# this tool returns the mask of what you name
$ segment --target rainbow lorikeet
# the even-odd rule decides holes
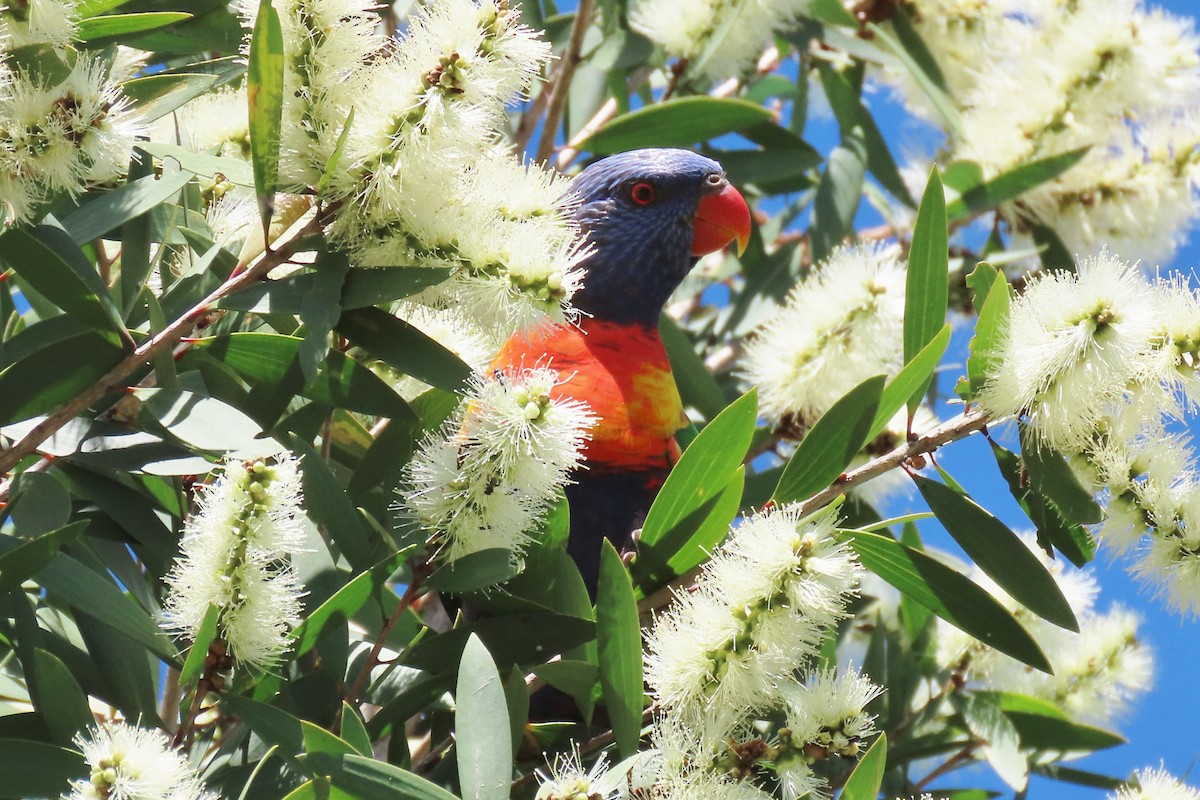
[[[700,256],[721,249],[735,239],[743,249],[750,234],[750,212],[742,195],[729,183],[719,163],[686,150],[644,149],[613,156],[590,165],[573,180],[570,211],[593,248],[585,263],[584,283],[572,302],[583,314],[578,324],[545,324],[509,340],[493,362],[494,370],[544,365],[557,371],[561,379],[551,396],[584,400],[599,418],[586,449],[584,469],[577,470],[567,491],[572,519],[568,548],[591,592],[596,586],[602,537],[610,539],[619,549],[628,546],[631,533],[640,523],[680,452],[674,434],[686,424],[682,403],[657,326],[662,307]]]

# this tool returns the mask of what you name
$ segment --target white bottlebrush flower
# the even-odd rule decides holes
[[[1099,587],[1090,569],[1078,570],[1048,559],[1030,534],[1021,541],[1045,563],[1080,623],[1080,633],[1069,632],[1030,613],[975,567],[969,577],[992,594],[1031,633],[1049,660],[1054,674],[1050,675],[1031,669],[942,622],[938,623],[937,659],[949,669],[964,669],[968,679],[991,690],[1015,692],[1030,695],[1053,703],[1073,717],[1105,725],[1122,712],[1131,700],[1148,689],[1153,679],[1153,653],[1137,638],[1138,616],[1117,605],[1102,613],[1095,608]]]
[[[747,0],[741,3],[730,0],[638,0],[630,5],[629,20],[632,28],[662,46],[668,56],[697,62],[704,56],[703,63],[696,63],[701,73],[714,81],[739,76],[755,64],[761,54],[772,43],[774,35],[784,30],[808,9],[809,0]]]
[[[656,621],[646,644],[646,679],[660,706],[679,720],[694,739],[697,751],[710,751],[750,714],[778,701],[779,685],[816,653],[822,638],[831,626],[845,616],[846,602],[855,590],[860,569],[848,548],[831,538],[835,521],[830,511],[801,520],[794,505],[756,516],[735,530],[705,568],[695,590],[678,597],[676,604]]]
[[[1109,796],[1110,800],[1200,800],[1200,790],[1187,785],[1162,769],[1144,768],[1136,772],[1136,785],[1127,785]]]
[[[298,460],[286,457],[273,464],[227,462],[218,478],[203,490],[197,512],[188,518],[181,544],[182,555],[166,578],[170,591],[164,604],[164,628],[194,638],[210,605],[218,607],[218,636],[226,642],[235,660],[256,668],[266,668],[276,663],[288,648],[287,632],[299,622],[302,590],[287,557],[302,548],[304,539],[300,524],[302,491]]]
[[[197,152],[212,153],[222,156],[249,160],[249,117],[245,84],[236,87],[226,86],[195,98],[170,115],[162,117],[154,123],[151,132],[151,140],[180,144]]]
[[[104,182],[117,178],[127,167],[134,139],[144,128],[120,89],[110,82],[110,72],[101,60],[80,56],[65,81],[50,87],[22,72],[10,73],[0,106],[0,200],[8,209],[9,223],[27,221],[38,203],[55,193],[79,194],[89,182]]]
[[[561,754],[556,757],[548,775],[538,770],[539,787],[534,800],[616,800],[621,794],[619,787],[604,779],[608,769],[607,756],[603,754],[585,771],[577,751],[565,755]]]
[[[742,367],[745,382],[759,387],[760,413],[775,422],[786,419],[808,426],[853,387],[870,377],[881,373],[895,374],[903,364],[902,336],[906,272],[895,251],[875,245],[858,245],[839,249],[791,291],[781,311],[764,324],[746,346]]]
[[[1170,606],[1182,615],[1190,617],[1200,616],[1200,508],[1200,486],[1192,484],[1191,496],[1185,510],[1187,517],[1174,533],[1158,530],[1150,537],[1142,555],[1133,567],[1134,575],[1154,587]]]
[[[31,45],[47,44],[58,50],[65,49],[72,41],[78,28],[78,14],[75,3],[68,0],[28,0],[24,2],[11,3],[0,11],[0,40],[6,49],[15,49]]]
[[[216,800],[218,795],[204,791],[204,786],[183,753],[172,748],[169,738],[158,730],[137,727],[126,723],[106,723],[76,735],[74,743],[83,753],[91,772],[88,778],[72,781],[70,794],[63,796],[68,800]]]
[[[776,759],[776,766],[785,800],[795,800],[810,793],[821,797],[825,781],[810,769],[814,762],[832,757],[857,758],[866,750],[868,740],[877,734],[873,715],[866,712],[865,707],[881,693],[883,689],[853,670],[839,675],[834,669],[822,669],[813,674],[805,684],[787,684],[782,687],[786,712],[786,728],[779,731],[779,755]]]
[[[442,557],[450,562],[475,551],[496,548],[508,549],[518,558],[534,527],[568,481],[568,473],[578,465],[596,417],[580,402],[556,397],[557,375],[549,369],[537,368],[476,377],[457,413],[449,419],[441,432],[426,440],[408,467],[409,487],[401,493],[401,505],[442,550]]]
[[[1180,417],[1186,411],[1193,411],[1200,407],[1200,296],[1180,275],[1166,280],[1161,280],[1155,285],[1159,329],[1156,338],[1152,365],[1147,368],[1149,381],[1161,380],[1164,388],[1180,405],[1174,412]]]
[[[1128,386],[1139,378],[1151,352],[1157,325],[1153,290],[1134,267],[1106,252],[1079,265],[1078,273],[1051,273],[1031,279],[1023,295],[1014,302],[988,381],[978,398],[981,405],[997,417],[1023,413],[1041,442],[1069,454],[1082,450],[1095,438],[1104,411],[1123,397]]]
[[[1191,20],[1149,8],[1140,0],[1080,0],[1071,3],[1037,0],[914,0],[918,30],[934,56],[961,117],[959,129],[950,133],[950,159],[978,162],[987,179],[1029,162],[1083,148],[1090,148],[1079,164],[1050,181],[1001,206],[1000,213],[1013,227],[1019,246],[1027,240],[1030,223],[1053,227],[1071,253],[1094,254],[1103,244],[1153,260],[1169,255],[1179,242],[1184,226],[1200,213],[1196,192],[1200,137],[1200,120],[1193,111],[1200,96],[1200,43]],[[931,106],[907,76],[891,75],[922,108]],[[1019,105],[1005,101],[1020,96]]]

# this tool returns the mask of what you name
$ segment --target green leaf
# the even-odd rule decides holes
[[[950,220],[957,221],[989,211],[1008,201],[1016,198],[1027,191],[1056,178],[1077,164],[1091,148],[1084,147],[1017,166],[984,183],[969,189],[947,207],[946,212]]]
[[[67,788],[69,779],[86,779],[89,767],[80,752],[42,743],[17,739],[0,739],[0,751],[5,755],[0,761],[0,786],[4,796],[16,798],[51,797],[60,797]]]
[[[882,432],[895,414],[902,409],[914,394],[923,392],[948,346],[951,334],[950,326],[948,322],[938,334],[925,345],[885,386],[881,395],[879,406],[867,437],[867,441],[871,441]]]
[[[637,605],[628,572],[612,543],[605,539],[602,545],[597,591],[596,618],[599,661],[599,679],[618,751],[624,758],[636,752],[640,736],[643,705],[642,645]]]
[[[63,527],[70,521],[72,509],[71,497],[62,483],[53,474],[26,471],[15,480],[16,486],[10,497],[9,512],[18,536],[25,539],[30,539]],[[0,585],[5,582],[0,578]]]
[[[483,589],[506,582],[520,572],[519,566],[515,563],[512,551],[504,548],[491,548],[472,553],[440,566],[430,577],[428,583],[430,587],[448,594],[458,594]]]
[[[673,373],[684,405],[695,407],[708,420],[712,420],[724,410],[726,403],[724,392],[693,347],[687,336],[672,318],[665,313],[660,315],[658,329],[669,358]]]
[[[293,630],[291,635],[294,641],[294,653],[297,658],[308,652],[319,640],[327,624],[335,620],[349,621],[384,585],[388,578],[404,564],[416,549],[416,545],[412,545],[383,559],[369,569],[362,572],[346,583],[327,600],[309,614],[305,620]]]
[[[271,0],[260,0],[249,49],[247,80],[250,148],[254,179],[264,236],[268,231],[274,207],[274,194],[277,187],[282,118],[285,64],[284,45],[279,16]]]
[[[959,699],[956,705],[969,731],[984,742],[982,749],[983,755],[1001,778],[1012,788],[1019,791],[1025,787],[1028,781],[1028,761],[1021,751],[1018,733],[1012,722],[991,697],[985,694],[971,694]]]
[[[500,676],[490,653],[477,636],[471,634],[465,646],[459,668],[455,697],[455,743],[460,785],[467,800],[503,800],[509,796],[513,757],[511,737],[500,734],[509,730],[508,708]]]
[[[470,367],[451,351],[413,326],[381,309],[365,308],[343,313],[335,326],[336,331],[363,348],[373,357],[381,359],[390,366],[438,388],[461,394],[473,373]]]
[[[300,726],[304,744],[305,753],[310,754],[317,753],[336,756],[353,754],[357,752],[354,747],[344,740],[331,732],[306,720],[300,720]]]
[[[459,800],[456,796],[435,784],[401,768],[370,758],[357,755],[312,754],[305,761],[317,773],[328,776],[334,788],[347,792],[354,798],[377,800]]]
[[[808,431],[785,467],[774,492],[773,499],[782,504],[805,499],[834,483],[869,440],[868,436],[879,407],[886,378],[882,375],[867,379],[835,403]]]
[[[152,122],[172,112],[214,88],[219,82],[218,76],[199,73],[164,73],[133,78],[119,84],[121,89],[133,102],[139,116],[147,122]]]
[[[378,559],[369,533],[360,520],[358,512],[329,465],[307,440],[293,434],[290,442],[291,448],[301,459],[302,483],[306,509],[310,515],[334,541],[347,561],[356,569],[365,569]]]
[[[302,395],[320,403],[376,416],[415,419],[415,415],[405,401],[385,382],[364,365],[336,350],[331,350],[319,370],[315,381],[304,387]],[[196,340],[191,346],[204,350],[233,369],[245,379],[277,383],[284,379],[299,351],[301,338],[263,333],[234,333],[227,335]]]
[[[868,159],[863,129],[859,126],[843,133],[841,143],[831,151],[814,197],[810,234],[813,263],[821,263],[852,233],[854,220],[862,195]]]
[[[220,609],[217,605],[210,603],[189,649],[179,676],[179,685],[183,687],[191,687],[201,676],[204,665],[209,653],[210,646],[217,635],[217,628]]]
[[[906,285],[904,323],[904,355],[906,364],[912,360],[934,337],[945,325],[948,301],[948,233],[944,192],[936,166],[931,172],[918,213],[909,254]],[[908,401],[910,414],[914,412],[928,385],[927,381]]]
[[[753,436],[757,414],[757,392],[752,390],[726,408],[709,423],[689,446],[671,472],[654,501],[643,525],[640,548],[651,549],[675,528],[708,503],[727,485],[744,459]]]
[[[137,142],[136,148],[163,161],[172,160],[183,170],[189,173],[210,178],[214,178],[219,175],[240,186],[254,187],[254,176],[251,166],[244,161],[231,157],[223,157],[205,153],[195,153],[182,146],[163,142]]]
[[[355,109],[351,106],[334,148],[327,161],[323,172],[317,186],[317,192],[318,196],[324,196],[331,180],[337,174],[339,165],[343,156],[355,116]]]
[[[391,302],[408,297],[449,278],[449,269],[395,266],[385,268],[353,269],[347,275],[342,286],[339,304],[343,310],[359,309]],[[277,280],[262,281],[223,298],[218,303],[218,307],[236,310],[293,315],[299,315],[305,298],[312,290],[318,280],[314,272],[299,272]]]
[[[1075,260],[1072,253],[1066,246],[1053,228],[1029,222],[1028,227],[1038,249],[1040,260],[1044,270],[1061,270],[1074,273],[1076,269]]]
[[[886,768],[887,738],[885,733],[881,733],[864,755],[848,778],[838,800],[876,800],[879,794]]]
[[[553,613],[525,613],[488,618],[433,636],[428,636],[400,656],[400,662],[428,671],[442,673],[456,669],[467,639],[472,634],[477,634],[498,663],[528,665],[544,663],[554,656],[593,639],[597,633],[593,620]]]
[[[13,547],[0,555],[0,596],[18,588],[55,558],[61,547],[72,542],[80,536],[87,526],[87,520],[81,520]],[[13,544],[20,540],[4,537],[7,543]]]
[[[146,12],[126,14],[98,16],[80,20],[76,38],[84,42],[92,42],[99,39],[141,32],[166,26],[192,18],[192,14],[185,12]]]
[[[82,20],[84,19],[108,12],[131,1],[129,0],[79,0],[76,6],[76,10]]]
[[[373,754],[372,743],[363,720],[359,715],[356,709],[343,701],[341,715],[341,731],[343,739],[351,745],[358,754],[370,758]]]
[[[73,245],[57,241],[59,237],[64,238],[62,231],[48,226],[40,226],[31,231],[24,228],[10,228],[0,236],[0,260],[14,270],[19,278],[40,294],[79,321],[94,329],[110,342],[120,342],[119,332],[125,332],[120,314],[99,276],[77,250],[74,258],[67,248],[75,249]]]
[[[133,395],[141,401],[140,413],[152,419],[180,440],[202,451],[221,454],[244,460],[270,457],[279,454],[284,448],[275,439],[263,438],[263,432],[257,423],[238,409],[214,398],[179,389],[138,388],[133,390]]]
[[[1055,548],[1079,568],[1094,559],[1094,544],[1088,531],[1081,525],[1066,519],[1054,504],[1030,486],[1020,458],[1014,453],[993,442],[992,449],[999,469],[1006,481],[1013,496],[1037,528],[1039,545],[1047,550]]]
[[[947,486],[915,474],[913,479],[922,495],[941,523],[979,568],[1013,598],[1043,618],[1065,629],[1078,632],[1079,626],[1073,611],[1055,580],[1039,560],[1008,527],[968,497]]]
[[[1102,789],[1112,792],[1118,791],[1127,785],[1127,781],[1123,778],[1114,777],[1098,773],[1061,766],[1057,764],[1038,764],[1032,766],[1032,772],[1054,780]]]
[[[1020,425],[1020,435],[1022,459],[1032,485],[1052,503],[1070,521],[1080,523],[1098,523],[1104,519],[1104,513],[1091,494],[1081,485],[1062,454],[1038,442],[1031,433],[1028,426]]]
[[[300,719],[277,707],[226,691],[221,697],[222,706],[227,707],[267,744],[279,746],[282,755],[291,758],[305,750],[304,736]]]
[[[100,622],[168,661],[176,661],[177,652],[148,613],[122,592],[114,583],[65,553],[60,553],[36,574],[36,580],[49,593],[63,600],[77,611]],[[0,537],[0,557],[10,554],[17,547],[11,537]]]
[[[99,238],[116,229],[126,222],[145,213],[176,195],[193,177],[184,171],[160,176],[150,175],[137,179],[114,190],[89,198],[79,209],[62,220],[62,225],[75,243],[84,244]]]
[[[305,382],[314,382],[320,364],[330,351],[330,334],[341,313],[339,296],[350,267],[348,259],[345,254],[338,252],[322,252],[318,257],[315,267],[315,282],[302,301],[300,317],[305,333],[297,354]]]
[[[639,597],[677,576],[683,575],[708,559],[714,548],[728,535],[729,527],[741,507],[745,488],[745,467],[739,467],[725,487],[678,525],[674,526],[669,534],[652,548],[640,547],[631,569],[639,588]]]
[[[817,70],[825,92],[843,135],[857,127],[861,129],[867,156],[867,168],[887,191],[910,208],[916,208],[917,204],[899,170],[882,135],[869,111],[862,102],[859,93],[851,84],[844,74],[829,65],[821,65]]]
[[[739,99],[710,97],[701,95],[676,98],[669,103],[651,105],[618,117],[605,125],[580,145],[580,149],[599,155],[609,154],[642,147],[675,147],[693,145],[728,133],[741,131],[772,119],[772,112],[758,104]]]
[[[1017,733],[1024,748],[1050,752],[1088,752],[1110,748],[1126,743],[1125,739],[1117,733],[1050,715],[1006,708],[1005,712]]]
[[[940,75],[932,75],[925,70],[920,62],[894,37],[884,28],[875,23],[868,23],[867,28],[884,47],[889,50],[909,73],[928,99],[949,132],[958,140],[965,139],[961,117],[954,102],[939,84]]]
[[[1051,666],[1036,642],[995,598],[964,576],[922,552],[880,535],[846,530],[842,535],[849,539],[862,564],[909,598],[985,644],[1043,672],[1051,673]]]
[[[970,397],[975,397],[982,391],[998,359],[997,348],[1001,342],[1010,311],[1011,302],[1010,288],[1003,273],[997,273],[993,283],[987,291],[980,310],[973,337],[969,346],[970,352],[967,365]]]
[[[5,425],[45,413],[68,401],[102,377],[122,360],[126,352],[109,340],[91,332],[85,332],[53,343],[0,371],[0,425]]]
[[[85,694],[67,666],[54,655],[40,648],[34,648],[33,675],[34,679],[32,697],[35,706],[42,716],[55,742],[61,744],[70,744],[75,735],[93,725],[94,721]]]
[[[839,0],[812,0],[804,14],[812,18],[828,24],[854,28],[858,28],[858,22]]]

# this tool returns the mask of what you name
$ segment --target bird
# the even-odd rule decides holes
[[[640,524],[680,453],[675,435],[688,423],[657,323],[667,300],[701,256],[722,249],[735,240],[743,252],[751,234],[751,215],[745,200],[716,161],[685,149],[637,149],[600,159],[583,169],[569,185],[566,211],[586,238],[590,251],[581,264],[586,273],[571,302],[581,314],[576,322],[544,322],[531,330],[512,335],[493,360],[491,370],[501,371],[542,365],[556,371],[559,380],[550,395],[553,400],[584,400],[598,418],[585,449],[582,466],[573,472],[566,490],[571,522],[567,548],[593,597],[597,583],[602,539],[608,538],[620,552],[628,550],[632,533]]]

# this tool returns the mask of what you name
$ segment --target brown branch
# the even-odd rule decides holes
[[[982,742],[972,741],[938,767],[933,770],[914,786],[919,791],[924,789],[929,783],[961,766],[963,762],[971,759]]]
[[[847,473],[830,486],[801,503],[801,515],[809,514],[828,505],[847,491],[903,464],[914,457],[934,452],[942,446],[984,429],[993,419],[984,410],[972,410],[946,422],[924,435],[907,442],[887,453]],[[669,604],[677,592],[682,591],[693,584],[701,574],[700,566],[660,588],[639,603],[639,612],[645,625],[655,611]]]
[[[581,60],[581,53],[584,37],[592,19],[594,4],[594,0],[579,0],[568,43],[563,53],[548,105],[535,160],[541,162],[547,161],[554,149],[557,132],[566,104],[575,70]]]
[[[199,303],[156,335],[145,341],[102,377],[71,400],[59,407],[12,447],[0,453],[0,474],[5,474],[66,424],[106,395],[124,389],[126,379],[139,368],[148,364],[153,358],[172,349],[220,299],[256,283],[289,258],[302,240],[322,229],[326,221],[327,214],[315,214],[305,222],[293,226],[294,233],[277,249],[268,249],[260,255],[243,271],[236,273]]]
[[[393,613],[384,623],[364,664],[350,689],[343,698],[351,705],[357,703],[359,696],[367,687],[372,669],[381,663],[379,657],[387,638],[404,613],[423,590],[423,585],[429,569],[428,564],[414,566],[412,578]]]

